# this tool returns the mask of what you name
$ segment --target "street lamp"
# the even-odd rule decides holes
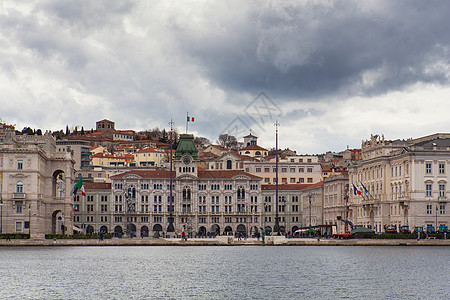
[[[30,238],[31,238],[31,224],[30,220],[31,222],[30,213],[31,209],[31,205],[30,203],[28,209],[29,215],[28,226]]]
[[[276,129],[276,213],[275,220],[274,231],[276,231],[278,236],[280,235],[279,217],[278,212],[278,126],[280,125],[277,120],[274,125]]]
[[[312,204],[311,206],[312,200],[312,194],[311,191],[308,195],[309,203],[309,224],[310,230],[312,225],[311,218],[312,220],[311,208]]]
[[[2,217],[3,205],[4,205],[2,200],[1,197],[1,193],[0,196],[0,210],[1,208],[0,215],[0,234],[2,234],[2,228],[3,230],[2,221]]]
[[[436,226],[435,230],[437,233],[438,227],[438,204],[436,204]]]
[[[173,173],[172,149],[173,145],[172,134],[173,131],[172,126],[174,123],[171,118],[171,120],[169,123],[170,127],[171,125],[170,136],[170,148],[169,152],[170,160],[170,177],[169,182],[170,180],[170,201],[169,216],[168,220],[169,224],[167,230],[167,232],[173,232],[175,231],[173,221],[174,223],[173,210],[173,198],[172,194],[173,186],[172,171]]]

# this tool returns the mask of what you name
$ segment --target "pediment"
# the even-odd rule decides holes
[[[138,175],[134,174],[127,174],[122,178],[127,179],[141,179],[142,177]]]

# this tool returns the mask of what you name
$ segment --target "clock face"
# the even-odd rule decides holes
[[[185,165],[189,165],[191,163],[191,159],[189,157],[185,157],[183,158],[183,162]]]

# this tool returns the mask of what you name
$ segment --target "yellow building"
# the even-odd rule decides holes
[[[166,150],[157,148],[148,147],[141,150],[135,152],[134,154],[134,158],[136,166],[141,167],[151,166],[154,167],[161,167],[163,163],[168,161],[168,153]]]
[[[134,159],[133,155],[123,155],[121,156],[108,154],[98,153],[92,156],[91,165],[95,167],[99,166],[102,167],[122,167],[127,166],[134,161]]]
[[[240,150],[239,149],[239,154],[242,155],[244,155],[252,157],[264,157],[268,155],[268,150],[257,145],[250,145],[246,147]]]

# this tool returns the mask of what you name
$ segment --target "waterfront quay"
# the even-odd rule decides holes
[[[94,239],[36,239],[30,240],[24,239],[8,240],[0,240],[0,247],[17,246],[450,246],[450,239],[385,239],[349,239],[345,240],[333,239],[301,238],[286,238],[283,236],[272,236],[266,237],[264,243],[256,238],[240,239],[228,236],[220,236],[215,238],[191,238],[186,241],[176,238],[117,238],[100,240]]]

